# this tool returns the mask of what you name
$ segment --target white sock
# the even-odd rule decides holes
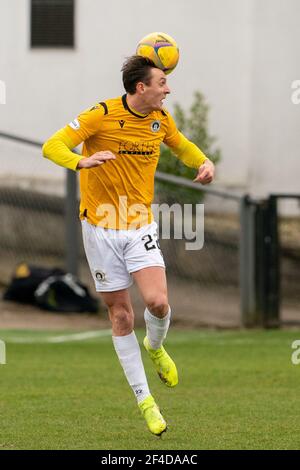
[[[170,324],[171,310],[169,306],[169,310],[167,314],[164,318],[159,318],[151,314],[149,310],[146,308],[144,313],[144,317],[146,325],[146,331],[149,342],[152,349],[159,349],[161,346],[167,334]]]
[[[127,336],[112,336],[114,346],[128,382],[132,389],[139,403],[149,396],[150,393],[141,356],[141,351],[134,331]]]

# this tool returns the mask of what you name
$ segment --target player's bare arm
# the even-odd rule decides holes
[[[204,185],[211,183],[213,180],[215,171],[215,167],[212,161],[208,159],[199,167],[198,172],[196,178],[192,181],[200,183]]]
[[[83,168],[87,169],[97,167],[103,164],[107,161],[116,159],[116,157],[112,152],[108,151],[101,151],[95,153],[89,157],[85,157],[80,160],[77,165],[77,169],[81,169]]]

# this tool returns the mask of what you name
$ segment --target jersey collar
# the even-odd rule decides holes
[[[127,95],[125,93],[122,97],[122,102],[125,110],[129,111],[131,114],[139,118],[145,118],[150,114],[144,115],[145,114],[140,114],[136,111],[133,111],[128,105],[126,98]]]

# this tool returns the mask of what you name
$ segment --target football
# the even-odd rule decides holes
[[[147,57],[153,61],[157,67],[164,71],[164,73],[168,74],[172,72],[175,68],[178,62],[179,58],[179,50],[176,41],[172,37],[167,34],[160,32],[154,32],[149,34],[139,41],[136,52],[136,54],[142,56]]]

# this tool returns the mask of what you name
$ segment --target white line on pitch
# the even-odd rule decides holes
[[[93,338],[98,338],[107,336],[111,335],[111,329],[106,330],[92,331],[58,336],[38,337],[9,337],[5,338],[5,342],[10,343],[28,344],[41,343],[62,343],[67,342],[87,340]]]

